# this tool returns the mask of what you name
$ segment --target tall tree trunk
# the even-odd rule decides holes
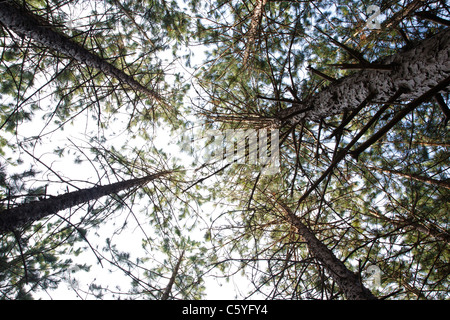
[[[348,269],[343,262],[336,257],[331,250],[326,247],[301,221],[290,209],[288,206],[279,201],[278,201],[286,215],[286,217],[291,224],[295,227],[299,235],[303,237],[306,242],[311,253],[316,259],[320,261],[327,270],[331,277],[337,284],[339,288],[343,291],[347,299],[352,300],[373,300],[377,299],[361,282],[359,276]]]
[[[252,49],[253,51],[253,46],[255,42],[261,22],[264,10],[264,7],[269,0],[257,0],[255,7],[253,11],[252,19],[249,30],[247,34],[247,43],[246,48],[244,53],[243,64],[247,65]]]
[[[170,173],[168,172],[161,172],[141,178],[139,178],[118,182],[108,185],[94,187],[71,192],[46,199],[23,204],[16,207],[4,210],[0,212],[0,234],[9,232],[50,215],[58,213],[60,211],[94,200],[98,199],[104,196],[113,194],[129,188],[141,186],[157,178]]]
[[[163,296],[162,294],[161,300],[168,300],[174,283],[175,283],[175,279],[179,271],[180,266],[184,256],[185,250],[183,250],[179,259],[178,260],[176,265],[174,269],[173,270],[171,277],[167,286],[164,291]]]
[[[408,90],[397,100],[410,101],[419,97],[449,76],[450,70],[450,29],[446,29],[421,42],[412,48],[405,51],[401,50],[397,53],[374,62],[378,65],[384,65],[392,70],[383,70],[368,68],[337,80],[321,91],[307,100],[279,112],[275,121],[279,125],[285,123],[296,124],[304,119],[315,121],[356,108],[370,95],[374,95],[372,101],[387,102],[401,87]]]
[[[151,99],[159,102],[163,102],[160,96],[155,92],[143,86],[131,76],[120,70],[102,58],[88,50],[65,35],[55,30],[49,23],[43,22],[42,18],[18,6],[7,0],[0,0],[0,22],[6,27],[12,30],[21,36],[29,38],[47,47],[55,50],[79,62],[102,71],[104,73],[115,78],[136,90],[144,94]]]

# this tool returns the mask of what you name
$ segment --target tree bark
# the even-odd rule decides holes
[[[315,121],[356,108],[370,95],[374,94],[373,99],[379,102],[387,102],[399,88],[405,88],[409,91],[402,95],[399,100],[410,101],[421,96],[431,88],[436,86],[450,74],[450,29],[446,29],[421,42],[410,50],[401,50],[396,54],[380,59],[373,63],[394,67],[390,70],[366,69],[339,79],[312,97],[287,109],[280,111],[276,117],[275,125],[281,125],[285,123],[296,124],[304,120]],[[303,112],[300,110],[308,110]]]
[[[167,286],[164,291],[163,296],[162,294],[161,300],[168,300],[174,283],[175,283],[175,279],[179,271],[180,266],[184,256],[185,250],[183,250],[179,259],[178,260],[176,265],[172,273],[171,277]]]
[[[66,209],[94,200],[98,199],[104,196],[114,194],[126,189],[141,186],[157,178],[170,173],[168,172],[161,172],[141,178],[139,178],[118,182],[108,185],[94,187],[71,192],[46,199],[23,204],[0,212],[0,235],[25,226],[29,223],[33,222]]]
[[[111,76],[126,84],[137,91],[141,92],[151,99],[162,103],[161,97],[155,92],[143,86],[131,76],[120,70],[111,64],[74,41],[62,33],[55,30],[50,23],[45,23],[42,18],[26,10],[15,5],[11,1],[5,0],[0,0],[0,21],[5,27],[14,31],[19,35],[33,40],[47,47],[55,50],[81,63],[94,68],[100,70],[107,75]]]
[[[327,270],[331,277],[343,292],[347,299],[352,300],[374,300],[378,299],[361,283],[359,276],[348,269],[343,262],[336,257],[331,250],[326,247],[301,221],[285,204],[279,202],[286,214],[287,219],[296,229],[299,235],[303,237],[306,242],[311,253],[316,259],[320,261]]]
[[[373,170],[381,171],[381,172],[393,174],[418,181],[423,182],[430,185],[434,185],[440,187],[448,189],[450,189],[450,181],[446,180],[439,180],[416,174],[409,173],[405,173],[397,170],[378,168],[378,167],[369,166],[366,168]]]
[[[381,27],[384,29],[395,28],[402,21],[408,16],[426,4],[426,1],[422,0],[414,0],[410,2],[404,7],[404,8],[395,14],[385,23],[383,23]]]
[[[389,19],[381,23],[381,30],[391,29],[395,29],[401,21],[427,3],[423,0],[413,0],[404,7],[397,12]],[[367,24],[363,24],[353,35],[353,36],[347,39],[345,43],[350,41],[367,28]],[[378,34],[374,32],[369,35],[366,39],[366,41],[372,41]],[[385,7],[381,7],[381,11],[383,12],[390,6],[388,2]]]
[[[436,239],[444,242],[450,245],[450,233],[443,229],[436,226],[431,223],[427,225],[423,222],[419,222],[410,211],[411,218],[400,218],[396,219],[390,218],[382,214],[380,214],[374,211],[370,211],[371,215],[375,217],[390,223],[401,228],[409,228],[430,236]]]
[[[252,19],[248,33],[248,36],[246,48],[244,54],[243,65],[247,65],[250,54],[253,48],[254,43],[255,43],[258,32],[258,28],[259,28],[261,23],[262,17],[264,11],[264,7],[268,1],[269,0],[257,0],[257,2],[253,11]]]
[[[421,12],[419,12],[415,13],[415,16],[427,20],[450,27],[450,21],[445,19],[443,19],[429,12],[423,11]]]
[[[357,159],[360,153],[364,151],[380,139],[386,134],[398,123],[407,115],[410,113],[420,105],[436,96],[440,91],[444,90],[450,83],[450,76],[448,76],[437,85],[429,90],[424,94],[406,105],[402,110],[395,114],[395,116],[385,125],[381,128],[373,135],[367,140],[356,148],[356,149],[351,151],[350,153],[353,157]]]

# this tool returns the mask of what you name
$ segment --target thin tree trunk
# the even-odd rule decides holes
[[[414,221],[411,221],[404,225],[409,226],[411,226],[410,227],[422,233],[444,242],[448,244],[450,244],[450,234],[446,231],[440,229],[433,225],[427,226],[418,222]]]
[[[388,222],[401,228],[409,228],[430,236],[436,239],[444,242],[450,245],[450,233],[442,229],[437,227],[431,223],[427,226],[427,225],[418,221],[411,212],[409,212],[412,218],[404,218],[396,219],[390,218],[382,214],[378,213],[374,211],[370,211],[371,215],[375,216],[375,217]]]
[[[181,255],[177,262],[177,263],[172,273],[171,277],[167,286],[164,291],[163,296],[162,294],[161,300],[168,300],[169,297],[174,283],[175,283],[175,279],[179,271],[180,266],[184,256],[185,250],[183,250]]]
[[[382,28],[384,29],[395,28],[402,21],[408,16],[412,14],[415,11],[426,4],[426,1],[422,0],[414,0],[410,2],[403,8],[403,9],[393,15],[394,16],[387,21],[387,22],[382,24]]]
[[[343,262],[336,257],[331,250],[326,247],[301,221],[290,209],[289,207],[279,201],[277,202],[282,206],[288,220],[296,229],[299,235],[303,237],[306,242],[311,253],[316,259],[320,261],[327,270],[331,277],[343,292],[347,299],[352,300],[373,300],[377,299],[361,282],[359,276],[348,269]]]
[[[450,147],[450,143],[442,142],[438,142],[420,141],[416,140],[412,141],[396,140],[384,140],[386,141],[382,141],[382,143],[394,143],[410,144],[408,143],[419,145],[435,147],[441,147],[443,148]]]
[[[250,56],[250,54],[253,48],[254,43],[255,43],[259,28],[261,23],[262,17],[264,11],[264,7],[268,1],[269,0],[257,0],[257,2],[253,11],[252,20],[250,26],[250,28],[247,35],[247,43],[246,48],[244,54],[243,64],[246,65]]]
[[[13,208],[4,210],[0,212],[0,234],[13,231],[30,223],[72,207],[98,199],[104,196],[114,194],[126,189],[142,186],[148,182],[171,172],[162,172],[140,178],[117,182],[109,185],[99,186],[94,187],[71,192],[46,199],[23,204]]]
[[[4,26],[20,35],[33,40],[47,47],[55,50],[73,59],[90,67],[100,70],[104,73],[115,78],[136,90],[144,94],[151,99],[159,102],[163,102],[160,96],[155,92],[143,86],[131,76],[120,70],[97,55],[91,52],[62,33],[57,31],[48,23],[43,22],[42,18],[26,10],[15,5],[10,1],[0,0],[0,21]]]
[[[296,124],[303,120],[315,121],[356,108],[370,95],[374,94],[373,99],[379,102],[386,102],[400,87],[409,90],[401,96],[400,101],[411,101],[421,96],[431,88],[436,86],[447,77],[450,70],[450,64],[448,58],[450,54],[450,29],[447,29],[421,42],[411,49],[405,51],[401,50],[397,53],[379,60],[374,63],[393,67],[391,71],[387,70],[368,69],[359,71],[351,75],[342,78],[331,84],[323,90],[305,101],[283,110],[278,114],[275,121],[280,125],[286,122]]]
[[[411,174],[402,172],[397,170],[387,169],[377,168],[379,167],[367,166],[368,169],[380,171],[385,173],[389,173],[419,181],[432,185],[438,186],[443,188],[450,189],[450,183],[449,181],[433,179],[431,178],[415,174]]]
[[[415,13],[415,16],[427,20],[450,27],[450,21],[439,17],[429,12],[423,11],[421,12],[419,12]]]
[[[381,23],[381,30],[391,29],[395,29],[400,22],[408,16],[412,14],[413,12],[426,4],[425,0],[414,0],[409,3],[403,8],[392,16],[392,17],[385,21]],[[350,41],[366,29],[368,25],[364,24],[356,30],[352,37],[348,38],[345,43]],[[367,37],[366,42],[376,37],[379,33],[374,32]],[[381,8],[382,13],[388,8],[389,4],[386,6]]]

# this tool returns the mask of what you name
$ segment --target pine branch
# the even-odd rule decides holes
[[[133,24],[139,31],[149,42],[151,45],[155,45],[154,44],[147,34],[142,28],[136,21],[132,16],[128,10],[121,4],[119,0],[113,0],[113,1],[117,6],[130,20]]]
[[[266,97],[261,95],[257,95],[256,98],[266,100],[280,102],[294,103],[301,103],[301,101],[295,100],[284,98],[278,98]]]
[[[388,102],[376,113],[360,131],[352,140],[351,142],[346,145],[346,147],[335,153],[335,156],[331,164],[303,195],[302,195],[298,201],[298,205],[305,200],[319,185],[334,169],[345,157],[349,151],[379,118],[382,114],[386,111],[390,104]],[[399,96],[405,92],[405,88],[400,88],[393,97],[391,97],[390,101],[395,101]]]
[[[15,231],[13,231],[13,234],[18,245],[23,266],[24,270],[24,276],[26,284],[28,284],[29,283],[28,270],[26,261],[23,250],[21,242],[21,238],[19,232]]]
[[[307,69],[311,71],[315,74],[331,82],[335,82],[336,80],[336,79],[332,77],[327,75],[320,71],[310,66],[308,66]]]
[[[447,124],[450,119],[450,110],[446,103],[445,102],[441,94],[440,95],[439,93],[434,96],[434,99],[438,104],[440,108],[444,115],[444,120],[446,126]]]
[[[330,36],[319,28],[317,27],[315,27],[317,30],[323,34],[328,38],[336,45],[343,49],[348,53],[362,64],[369,64],[369,62],[364,58],[363,54],[354,49],[353,49],[342,43],[341,43]]]
[[[340,64],[328,64],[328,66],[332,66],[337,67],[341,69],[352,70],[375,70],[386,71],[390,71],[394,69],[396,65],[394,64],[385,64],[367,63],[351,64],[344,63]]]
[[[390,18],[387,22],[382,24],[382,29],[388,29],[392,28],[397,25],[405,18],[413,13],[413,12],[426,4],[426,1],[420,0],[413,0],[413,1],[409,3],[402,9],[398,12],[394,14],[392,18]]]
[[[416,11],[415,16],[425,20],[431,21],[445,26],[450,27],[450,21],[439,17],[429,12],[423,11],[419,12],[417,12]]]
[[[403,19],[409,15],[415,10],[426,4],[426,2],[422,0],[414,0],[409,3],[403,8],[386,21],[382,22],[381,27],[382,30],[392,29],[396,29],[397,25],[400,24]],[[366,27],[366,24],[357,29],[355,33],[349,38],[344,42],[346,43],[348,42],[362,32],[363,32]],[[366,43],[374,40],[373,38],[377,36],[377,33],[373,32],[365,39]],[[387,5],[381,8],[382,12],[389,8],[389,2]]]
[[[421,104],[431,99],[442,90],[446,89],[450,84],[450,76],[445,79],[441,81],[438,85],[431,89],[421,96],[408,104],[405,108],[395,115],[391,121],[381,128],[381,129],[365,142],[359,146],[359,147],[349,153],[355,158],[358,158],[359,154],[360,154],[377,141],[382,137],[399,122],[408,114]]]
[[[427,184],[436,186],[448,189],[450,190],[450,181],[448,181],[444,180],[444,181],[431,178],[423,176],[416,174],[409,173],[405,173],[401,171],[389,169],[384,169],[370,166],[369,169],[375,170],[400,176],[418,181],[423,182]]]

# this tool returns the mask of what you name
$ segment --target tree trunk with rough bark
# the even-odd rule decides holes
[[[50,23],[45,23],[42,18],[30,12],[23,8],[21,8],[9,1],[0,1],[0,22],[7,28],[21,36],[26,37],[47,47],[55,50],[81,63],[93,68],[100,70],[107,75],[111,76],[126,84],[137,91],[142,93],[151,99],[162,103],[162,98],[155,92],[143,86],[131,76],[119,69],[74,41],[67,36],[55,30]]]
[[[377,299],[361,282],[359,276],[347,268],[344,263],[337,258],[330,249],[329,249],[317,238],[285,204],[277,202],[282,206],[288,220],[296,229],[299,235],[301,235],[306,242],[311,253],[326,269],[333,280],[337,283],[338,287],[342,290],[347,299],[352,300],[373,300]]]
[[[398,101],[410,101],[419,97],[448,77],[450,73],[450,29],[445,29],[437,34],[422,41],[411,49],[401,50],[397,53],[374,62],[378,65],[386,66],[385,70],[369,67],[337,80],[310,98],[289,108],[280,111],[276,117],[275,125],[280,125],[284,123],[295,124],[303,120],[314,121],[319,121],[324,118],[357,108],[366,98],[372,95],[372,101],[381,102],[387,102],[401,87],[407,90],[398,99]]]
[[[114,194],[123,190],[141,186],[157,178],[170,173],[168,172],[161,172],[141,178],[134,179],[118,182],[108,185],[94,187],[71,192],[46,199],[23,204],[0,212],[0,234],[13,231],[30,223],[72,207],[98,199],[104,196]]]

